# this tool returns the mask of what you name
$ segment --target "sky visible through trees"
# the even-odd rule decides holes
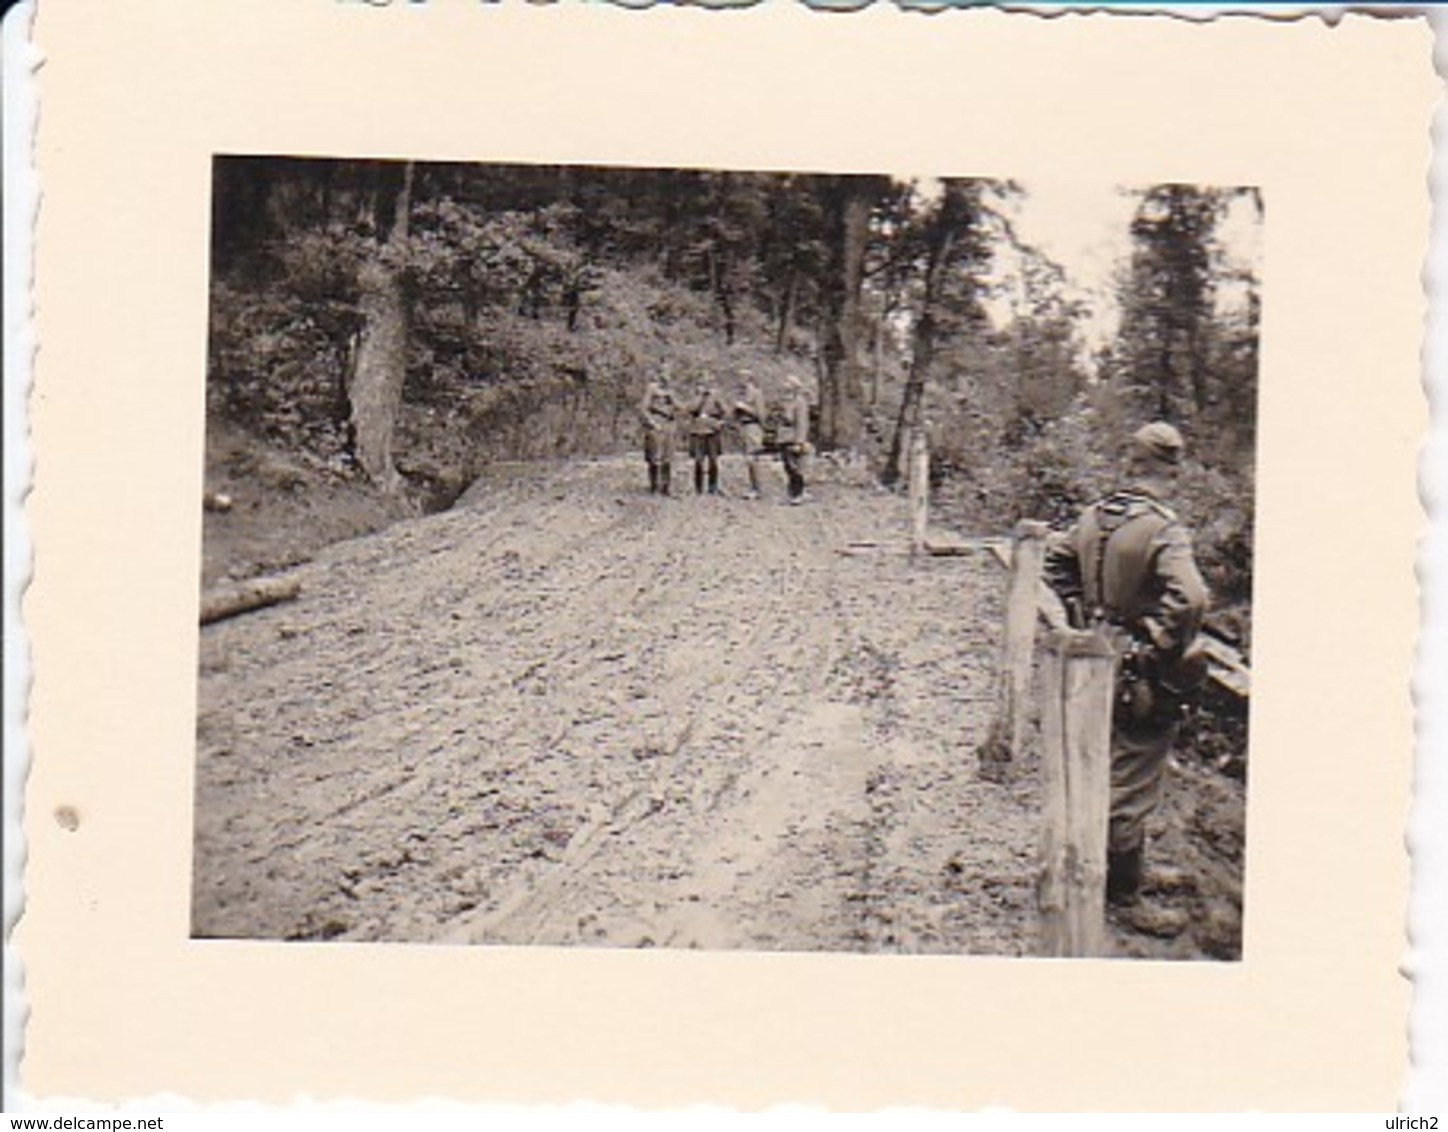
[[[1114,280],[1131,253],[1130,222],[1140,200],[1128,187],[1060,181],[1034,180],[1023,184],[1025,191],[1015,206],[1014,222],[1024,241],[1034,245],[1062,266],[1070,289],[1081,301],[1085,312],[1080,323],[1084,364],[1090,365],[1093,353],[1109,341],[1121,321]],[[1236,270],[1260,274],[1261,224],[1248,200],[1235,200],[1217,226],[1216,236],[1226,260]],[[1246,289],[1239,284],[1224,288],[1219,300],[1227,307],[1241,307],[1246,301]]]

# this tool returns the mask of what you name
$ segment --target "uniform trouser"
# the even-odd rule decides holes
[[[651,489],[660,490],[667,493],[669,485],[669,474],[675,442],[675,427],[672,422],[661,421],[645,429],[644,442],[645,456],[649,469]]]
[[[702,492],[705,486],[706,470],[708,490],[712,493],[717,491],[718,483],[718,460],[722,450],[722,438],[719,432],[692,435],[690,439],[691,454],[694,461],[694,475],[696,492]]]
[[[788,494],[791,499],[798,498],[804,493],[805,483],[803,474],[804,454],[802,446],[790,444],[784,447],[782,455],[785,473],[788,481]]]
[[[761,490],[759,466],[759,458],[764,446],[764,431],[762,426],[757,424],[742,424],[741,429],[743,447],[751,490],[757,495]]]
[[[1146,727],[1114,728],[1112,733],[1111,788],[1108,847],[1113,854],[1140,850],[1144,844],[1147,819],[1159,802],[1165,775],[1166,763],[1176,737],[1177,727],[1173,721],[1164,724]]]

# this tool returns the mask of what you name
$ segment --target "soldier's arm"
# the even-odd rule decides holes
[[[1156,537],[1154,552],[1155,569],[1160,586],[1160,594],[1149,623],[1155,646],[1163,651],[1177,651],[1189,644],[1199,629],[1209,602],[1209,591],[1196,563],[1189,533],[1178,524],[1170,524]]]
[[[1061,598],[1073,620],[1079,626],[1081,621],[1083,589],[1079,552],[1077,547],[1079,526],[1075,525],[1067,532],[1051,532],[1046,539],[1043,561],[1043,574],[1046,582]]]

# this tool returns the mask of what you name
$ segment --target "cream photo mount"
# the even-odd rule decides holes
[[[33,36],[41,51],[36,302],[34,580],[23,605],[33,649],[25,914],[16,935],[30,1009],[21,1086],[28,1094],[108,1100],[168,1093],[203,1101],[300,1097],[761,1107],[793,1101],[833,1108],[1391,1109],[1406,1077],[1408,859],[1402,842],[1414,754],[1410,682],[1418,612],[1412,556],[1423,523],[1414,477],[1428,418],[1419,380],[1430,119],[1438,93],[1425,23],[1349,17],[1338,26],[1232,18],[1199,25],[1165,18],[952,12],[931,17],[878,7],[847,16],[780,8],[731,12],[591,6],[299,5],[289,0],[129,0],[43,7]],[[1251,777],[1244,960],[1220,965],[191,941],[188,935],[211,159],[219,153],[987,175],[1128,184],[1175,181],[1260,186],[1268,205],[1263,300]],[[1338,538],[1341,515],[1353,516],[1355,539]]]

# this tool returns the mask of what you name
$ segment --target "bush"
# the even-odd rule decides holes
[[[1193,531],[1197,559],[1218,606],[1228,606],[1251,601],[1253,546],[1254,485],[1250,470],[1210,467],[1195,459],[1188,459],[1183,469],[1175,502],[1183,519]]]
[[[219,278],[212,288],[208,393],[208,411],[279,445],[327,459],[345,451],[346,411],[344,384],[346,345],[327,324],[327,316],[294,294],[272,288],[257,291],[232,289]]]

